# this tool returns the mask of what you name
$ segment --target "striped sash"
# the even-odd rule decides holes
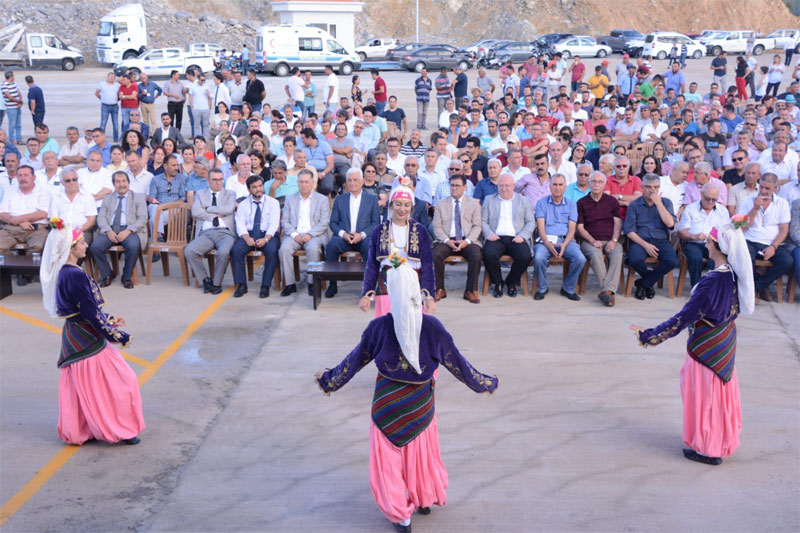
[[[698,362],[710,369],[726,384],[731,378],[733,373],[737,339],[735,322],[731,321],[719,326],[712,326],[704,321],[698,321],[694,325],[687,343],[687,350],[690,356]]]
[[[375,424],[382,432],[395,446],[402,447],[409,443],[427,428],[434,416],[434,407],[433,380],[420,384],[403,383],[391,380],[379,374],[377,377],[372,407],[372,418]]]
[[[65,322],[62,332],[62,348],[57,367],[62,368],[70,364],[97,354],[106,346],[106,341],[88,321],[78,316],[68,318]]]

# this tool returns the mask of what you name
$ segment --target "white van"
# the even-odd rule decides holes
[[[360,67],[360,57],[347,50],[326,31],[310,26],[274,25],[263,25],[257,30],[255,56],[251,66],[258,71],[272,73],[278,76],[287,76],[295,66],[303,70],[322,71],[325,65],[330,64],[342,75],[348,75]]]
[[[705,54],[705,46],[683,34],[675,32],[652,32],[646,36],[644,48],[642,54],[651,57],[662,60],[668,57],[673,44],[677,44],[679,52],[684,42],[687,46],[687,57],[698,59],[702,58]]]

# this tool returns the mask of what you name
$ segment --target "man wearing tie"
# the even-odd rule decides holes
[[[223,172],[219,169],[211,169],[208,174],[209,188],[195,192],[192,210],[192,215],[198,227],[198,235],[187,247],[185,252],[189,266],[198,280],[202,279],[204,293],[218,294],[222,292],[221,284],[227,268],[231,250],[236,240],[234,213],[236,209],[236,197],[234,192],[223,188]],[[214,276],[212,280],[203,261],[204,255],[212,249],[216,249]]]
[[[247,133],[247,126],[242,120],[242,114],[240,108],[233,108],[230,112],[230,122],[228,128],[229,132],[237,139],[246,135]]]
[[[264,195],[263,179],[257,175],[252,175],[247,179],[246,184],[250,195],[239,204],[235,217],[235,225],[239,237],[231,250],[231,260],[235,287],[234,297],[240,297],[248,292],[247,281],[245,270],[245,257],[248,252],[255,250],[263,253],[265,259],[259,298],[265,298],[269,297],[269,288],[278,260],[278,240],[276,236],[279,229],[280,215],[280,206],[276,199]]]
[[[362,255],[362,260],[366,260],[369,251],[370,237],[373,231],[380,223],[380,210],[377,196],[373,194],[364,194],[362,190],[363,182],[363,174],[359,168],[351,168],[347,173],[346,183],[348,193],[336,197],[330,221],[330,225],[333,236],[326,247],[325,261],[338,261],[340,254],[349,251],[357,251]],[[325,294],[326,298],[333,298],[338,291],[337,282],[331,281]]]
[[[213,105],[212,112],[215,113],[219,112],[217,105],[224,102],[228,109],[231,109],[231,97],[229,89],[224,83],[221,73],[214,73],[214,81],[215,87],[212,92],[213,96]]]
[[[279,252],[282,270],[286,285],[285,289],[281,292],[281,296],[288,296],[297,291],[294,270],[293,255],[297,250],[305,249],[307,262],[318,262],[322,256],[322,249],[327,241],[330,216],[330,204],[327,198],[313,190],[314,178],[311,171],[304,169],[299,172],[297,178],[298,193],[288,196],[286,200],[282,215],[283,238]],[[312,294],[313,287],[309,275],[308,294]]]
[[[467,282],[463,298],[472,303],[480,303],[478,296],[478,280],[482,257],[481,245],[479,239],[481,231],[481,206],[479,201],[464,194],[466,189],[466,177],[460,173],[449,177],[450,197],[439,202],[435,208],[433,224],[433,231],[436,242],[432,251],[437,291],[435,297],[437,301],[446,297],[444,278],[444,259],[452,255],[464,257],[467,262]]]
[[[129,177],[125,171],[116,171],[112,176],[115,192],[106,196],[103,200],[98,213],[97,222],[99,232],[95,237],[90,249],[93,258],[98,268],[101,279],[100,287],[108,287],[116,276],[111,269],[105,252],[112,246],[121,245],[124,249],[125,261],[122,274],[122,285],[129,290],[134,287],[131,277],[142,249],[146,247],[148,214],[144,194],[138,194],[129,190]]]

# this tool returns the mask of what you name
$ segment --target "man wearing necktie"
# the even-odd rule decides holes
[[[197,236],[186,248],[187,261],[196,278],[202,280],[204,293],[218,294],[222,292],[221,284],[227,268],[232,248],[236,240],[234,215],[236,208],[236,193],[223,188],[224,180],[222,170],[212,169],[208,174],[209,189],[200,190],[195,194],[192,209],[192,215],[197,226]],[[214,275],[212,280],[203,261],[204,255],[212,249],[216,249]]]
[[[279,241],[276,236],[279,229],[280,217],[280,207],[277,200],[264,194],[264,185],[260,176],[252,175],[247,179],[246,184],[250,195],[240,203],[236,211],[235,220],[236,231],[239,236],[231,251],[231,262],[236,289],[233,297],[240,297],[248,292],[247,281],[245,270],[245,258],[247,253],[251,251],[261,251],[265,258],[259,298],[265,298],[269,296],[269,287],[278,262],[278,253]]]
[[[97,224],[99,231],[91,245],[91,254],[98,268],[101,278],[100,287],[108,287],[116,276],[111,269],[105,252],[112,246],[119,245],[124,248],[125,261],[122,274],[122,283],[125,288],[132,289],[134,285],[131,278],[141,251],[146,246],[148,213],[144,194],[135,193],[129,189],[129,177],[125,171],[117,171],[112,175],[115,191],[104,198],[100,207],[97,218]]]
[[[463,298],[472,303],[481,303],[478,294],[478,281],[482,258],[481,244],[479,239],[481,231],[481,206],[479,201],[464,194],[466,189],[466,177],[461,174],[455,174],[449,178],[450,196],[437,203],[434,214],[433,227],[435,242],[432,252],[436,285],[436,301],[447,297],[444,281],[444,260],[449,256],[461,256],[467,261],[467,281]]]

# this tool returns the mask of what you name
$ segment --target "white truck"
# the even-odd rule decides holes
[[[773,48],[780,50],[785,50],[787,43],[794,46],[795,53],[800,54],[800,30],[796,29],[783,29],[779,30],[776,30],[767,35],[765,39],[774,41]]]
[[[118,76],[128,70],[137,75],[144,73],[154,76],[169,76],[174,69],[184,74],[190,68],[196,71],[207,72],[213,72],[215,68],[214,60],[221,50],[221,46],[211,43],[193,43],[188,50],[173,47],[148,50],[139,56],[121,61],[114,65],[114,71]]]
[[[141,4],[127,4],[113,10],[101,18],[100,24],[96,39],[97,57],[98,62],[102,64],[113,64],[125,59],[135,58],[146,50],[148,43],[148,37],[144,10]]]
[[[714,34],[705,41],[707,55],[718,56],[724,51],[730,54],[743,54],[747,51],[748,43],[748,39],[752,40],[753,46],[752,51],[753,55],[758,56],[762,54],[766,50],[774,47],[774,39],[756,38],[755,32],[746,30],[736,30]]]
[[[80,50],[67,45],[55,35],[44,33],[26,33],[24,27],[20,22],[0,30],[0,43],[7,41],[0,51],[0,65],[19,65],[25,67],[58,67],[64,70],[70,71],[74,70],[76,66],[84,64],[84,57]],[[24,36],[25,51],[14,51],[18,44],[22,41]]]
[[[368,59],[382,59],[386,57],[388,51],[398,46],[400,42],[396,39],[392,38],[373,38],[363,45],[355,48],[355,51],[362,62]]]

